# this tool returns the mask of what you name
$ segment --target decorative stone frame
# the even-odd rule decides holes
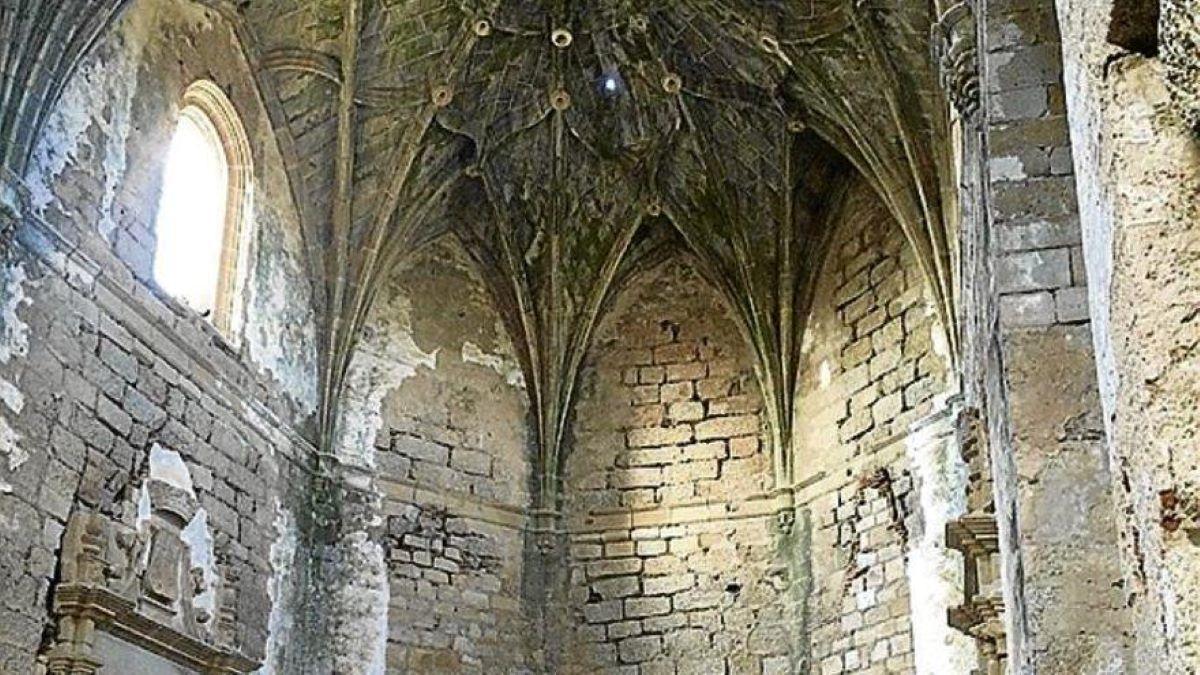
[[[211,134],[213,143],[222,150],[225,162],[227,190],[223,237],[214,304],[210,319],[215,328],[229,341],[235,338],[235,301],[240,294],[250,210],[253,169],[252,154],[240,116],[220,86],[210,80],[194,81],[184,92],[180,104],[180,119],[187,117],[207,134]]]

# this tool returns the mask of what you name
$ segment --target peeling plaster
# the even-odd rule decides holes
[[[436,370],[439,350],[425,352],[416,344],[412,326],[412,303],[402,292],[392,292],[382,295],[374,308],[347,374],[344,399],[340,412],[335,450],[340,459],[350,467],[373,470],[375,465],[375,438],[384,425],[383,401],[420,369]],[[334,664],[338,672],[379,675],[385,672],[390,592],[384,550],[378,542],[372,540],[368,530],[383,523],[377,514],[362,528],[346,533],[337,543],[339,571],[331,573],[341,581],[333,592],[333,602],[336,609]],[[368,474],[358,475],[351,469],[345,477],[349,486],[379,495]]]
[[[279,658],[282,651],[282,644],[293,633],[294,617],[292,609],[285,601],[288,595],[287,589],[293,584],[293,563],[298,546],[298,529],[294,518],[290,512],[285,511],[277,498],[274,505],[275,518],[274,525],[276,537],[270,548],[269,558],[272,574],[266,588],[271,602],[271,610],[268,621],[268,633],[263,667],[258,670],[258,675],[270,675],[275,672],[275,660]]]
[[[415,342],[411,322],[412,305],[409,299],[395,292],[386,304],[378,307],[356,351],[346,379],[345,401],[341,407],[336,450],[339,457],[348,464],[360,467],[374,467],[374,438],[383,425],[382,408],[384,399],[407,379],[415,375],[419,368],[436,369],[439,350],[424,352]]]
[[[305,276],[297,261],[301,254],[294,252],[298,245],[288,240],[278,217],[263,203],[254,216],[252,243],[243,248],[248,262],[243,268],[252,272],[245,280],[244,333],[249,360],[261,369],[269,371],[282,388],[309,414],[316,413],[318,398],[315,348],[315,323],[307,293],[300,292]]]
[[[470,341],[463,341],[461,357],[464,363],[480,365],[491,369],[504,377],[507,384],[514,387],[525,388],[524,376],[518,364],[511,359],[502,354],[487,353]]]
[[[100,158],[104,188],[98,210],[100,219],[96,226],[101,235],[109,240],[118,226],[113,219],[113,208],[127,164],[126,139],[132,127],[132,112],[138,80],[134,75],[150,36],[155,33],[146,24],[145,13],[132,12],[115,49],[100,49],[82,65],[71,86],[64,91],[34,151],[28,181],[31,204],[35,211],[42,212],[58,199],[54,190],[56,181],[68,167],[79,162],[81,155],[90,154]],[[103,147],[91,147],[86,137],[92,125],[102,131]],[[96,92],[106,92],[102,107],[95,99]]]
[[[383,547],[377,542],[370,540],[368,532],[358,531],[347,534],[339,543],[342,568],[356,572],[345,577],[345,582],[335,590],[335,602],[339,615],[334,631],[335,657],[335,671],[347,675],[384,675],[387,648],[389,592],[387,570]]]
[[[215,616],[216,602],[216,590],[218,579],[213,552],[213,537],[207,522],[207,511],[200,507],[186,527],[181,530],[180,537],[186,545],[189,552],[190,570],[201,570],[204,590],[193,597],[193,607],[205,613],[210,617]]]
[[[180,454],[156,443],[151,447],[150,458],[150,479],[159,481],[186,492],[194,498],[196,497],[190,473]]]
[[[29,458],[29,454],[19,446],[20,436],[9,424],[3,415],[0,415],[0,456],[8,455],[7,469],[11,473],[20,468]],[[0,401],[14,414],[20,414],[24,404],[23,396],[11,383],[0,377]],[[0,493],[11,493],[13,487],[5,481],[0,480]]]
[[[29,327],[17,316],[20,306],[31,304],[31,300],[25,295],[24,284],[27,278],[24,267],[18,264],[7,268],[0,280],[4,282],[0,287],[0,340],[0,365],[7,364],[13,357],[27,354],[29,346]],[[19,415],[24,407],[24,398],[14,384],[0,376],[0,400],[4,405],[0,409],[0,456],[8,456],[7,469],[13,473],[29,459],[29,454],[19,446],[21,436],[10,424],[4,413],[4,408],[15,415]],[[12,493],[12,486],[5,481],[0,480],[0,493]]]
[[[976,665],[975,647],[970,639],[949,626],[946,620],[947,610],[959,602],[963,585],[963,570],[959,557],[945,547],[945,525],[966,512],[967,471],[954,440],[952,409],[943,408],[913,426],[904,444],[918,488],[921,519],[919,528],[912,540],[906,570],[909,581],[915,667],[915,672],[922,675],[972,672]]]
[[[17,313],[21,305],[28,305],[32,303],[31,299],[25,294],[24,285],[28,278],[23,265],[17,264],[6,270],[0,303],[0,365],[8,363],[15,356],[23,356],[27,353],[29,345],[29,328],[20,318]]]

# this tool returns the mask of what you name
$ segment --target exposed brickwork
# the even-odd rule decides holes
[[[525,666],[525,648],[519,627],[525,620],[517,593],[518,587],[510,577],[514,562],[522,557],[522,540],[518,530],[451,515],[445,509],[407,505],[400,507],[402,514],[387,517],[387,548],[391,591],[388,666],[402,672],[520,672]]]
[[[304,590],[288,572],[305,565],[304,554],[275,543],[297,537],[297,522],[307,520],[312,448],[307,421],[314,389],[308,285],[298,277],[298,231],[278,156],[268,136],[254,136],[256,196],[255,245],[246,272],[248,313],[235,335],[219,336],[205,321],[148,285],[159,180],[177,105],[174,95],[193,77],[210,76],[226,86],[249,128],[266,118],[229,26],[203,10],[147,3],[126,14],[81,67],[36,147],[22,219],[0,226],[11,238],[0,242],[0,307],[0,370],[0,389],[18,394],[0,408],[0,436],[12,431],[15,451],[0,454],[0,595],[0,672],[28,672],[52,631],[47,626],[48,599],[58,578],[64,525],[73,510],[97,510],[129,526],[138,518],[138,498],[150,474],[152,447],[180,454],[205,520],[219,585],[232,594],[237,648],[257,660],[269,656],[280,667],[303,650],[267,643],[274,610],[303,603]],[[270,303],[289,297],[292,308],[275,313]]]
[[[1009,327],[1028,327],[1087,321],[1081,242],[1074,196],[1075,188],[1062,82],[1058,32],[1053,7],[1026,3],[1002,3],[989,15],[985,81],[993,222],[996,251],[996,280],[1002,321]]]
[[[85,12],[11,0],[0,29],[0,343],[0,672],[26,673],[62,657],[88,672],[89,626],[56,635],[54,591],[120,587],[170,639],[263,662],[263,673],[618,673],[622,675],[991,672],[1073,673],[1195,670],[1200,487],[1194,464],[1197,288],[1196,0],[1167,0],[1122,36],[1123,4],[1112,0],[974,0],[934,4],[813,1],[755,11],[670,2],[643,17],[619,2],[466,4],[425,1],[92,2]],[[166,150],[185,88],[200,78],[216,82],[247,130],[251,215],[232,329],[220,333],[154,285],[155,219]],[[117,652],[158,673],[171,655],[100,627],[96,646],[110,670]]]
[[[967,355],[987,362],[982,406],[988,413],[1010,646],[1013,669],[1079,672],[1121,667],[1128,644],[1128,620],[1119,595],[1120,572],[1111,552],[1117,543],[1097,384],[1092,340],[1068,115],[1063,88],[1062,44],[1053,4],[1033,2],[986,2],[980,10],[986,36],[981,55],[985,117],[982,128],[988,153],[983,216],[989,234],[1000,327],[989,327],[982,354]],[[1068,528],[1049,525],[1046,512],[1087,513]],[[1089,616],[1087,626],[1060,620],[1065,616]]]
[[[63,526],[73,508],[94,508],[131,523],[137,492],[148,471],[148,453],[155,444],[181,453],[230,576],[240,577],[238,614],[241,646],[257,657],[263,656],[270,605],[267,587],[273,571],[269,559],[279,501],[297,502],[301,493],[289,497],[285,484],[305,484],[303,465],[312,448],[271,410],[288,410],[285,399],[273,400],[267,387],[221,347],[211,328],[195,317],[177,315],[141,287],[120,288],[102,272],[98,277],[78,273],[95,265],[110,269],[121,264],[113,259],[86,262],[80,256],[39,258],[21,243],[5,251],[0,274],[10,292],[20,287],[27,300],[13,316],[5,317],[4,329],[28,334],[28,348],[0,365],[0,380],[19,389],[25,402],[18,412],[4,415],[16,435],[21,458],[11,454],[3,468],[0,508],[8,515],[2,550],[7,602],[0,622],[10,628],[0,645],[6,670],[25,672],[38,649]],[[40,227],[27,221],[17,235],[35,237]]]
[[[838,379],[847,397],[844,414],[838,418],[838,438],[844,444],[854,444],[863,449],[907,431],[907,425],[931,411],[927,403],[932,395],[941,391],[947,365],[944,336],[937,335],[942,353],[936,353],[933,344],[938,326],[922,290],[923,281],[902,238],[889,225],[874,196],[861,187],[849,197],[845,218],[846,234],[839,236],[833,245],[822,283],[831,285],[836,315],[827,319],[827,308],[815,308],[816,326],[832,330],[827,321],[836,321],[846,339],[825,363],[814,362],[814,367],[827,369],[826,376]],[[825,352],[824,342],[818,348]]]

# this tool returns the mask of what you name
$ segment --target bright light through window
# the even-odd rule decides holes
[[[217,131],[206,115],[197,108],[185,108],[170,145],[156,226],[157,246],[154,274],[161,287],[199,312],[209,315],[215,310],[225,238],[229,184],[228,165]]]

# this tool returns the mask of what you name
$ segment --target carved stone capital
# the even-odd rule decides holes
[[[796,517],[795,511],[791,508],[787,508],[776,513],[776,525],[780,533],[786,535],[791,533],[795,527]]]
[[[971,119],[980,107],[980,85],[975,16],[971,7],[966,1],[955,4],[945,11],[931,28],[931,46],[934,59],[939,67],[942,86],[950,102],[964,119]]]

